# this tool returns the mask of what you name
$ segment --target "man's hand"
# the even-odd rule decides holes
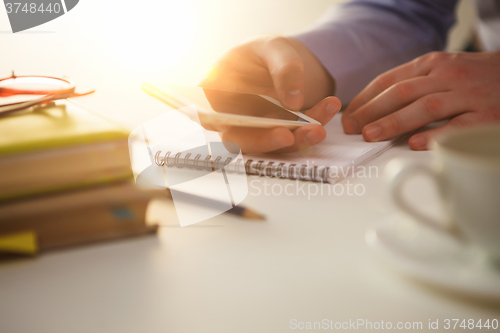
[[[432,52],[382,74],[372,81],[361,93],[356,96],[345,111],[342,119],[344,130],[348,134],[362,133],[366,141],[381,141],[419,128],[435,121],[449,119],[443,126],[414,135],[409,140],[410,148],[417,150],[424,150],[428,148],[429,140],[437,133],[456,127],[463,127],[500,120],[500,52],[476,53],[456,53]]]
[[[239,45],[227,52],[211,69],[204,80],[199,84],[201,87],[256,94],[263,94],[279,100],[283,106],[292,110],[305,110],[305,114],[317,120],[323,125],[329,122],[342,106],[337,97],[329,96],[334,93],[334,81],[313,54],[301,43],[295,40],[282,37],[262,38]],[[322,126],[315,124],[308,124],[292,132],[284,127],[269,129],[234,127],[224,127],[219,129],[223,141],[235,143],[246,153],[262,153],[274,151],[285,152],[301,150],[321,142],[326,138],[326,131]]]

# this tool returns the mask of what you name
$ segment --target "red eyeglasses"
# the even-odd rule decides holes
[[[13,71],[11,77],[0,79],[0,116],[9,113],[21,110],[36,105],[47,103],[51,101],[62,99],[87,95],[94,92],[95,90],[87,91],[83,93],[75,93],[75,84],[72,80],[65,78],[61,78],[41,76],[16,76]]]

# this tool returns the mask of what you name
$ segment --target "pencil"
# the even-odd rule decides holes
[[[266,220],[265,216],[248,208],[247,208],[240,206],[235,206],[226,212],[228,212],[228,213],[240,216],[249,219],[262,220]]]

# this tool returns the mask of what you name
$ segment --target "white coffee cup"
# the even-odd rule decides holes
[[[392,195],[397,205],[415,218],[415,220],[438,231],[450,234],[470,245],[480,248],[485,251],[492,260],[500,264],[500,125],[489,125],[448,132],[436,138],[432,144],[433,152],[437,158],[434,166],[430,166],[407,161],[395,160],[389,163],[386,170],[391,178]],[[402,191],[404,183],[415,174],[426,174],[436,182],[448,221],[436,221],[422,213],[419,209],[411,205],[404,199]]]

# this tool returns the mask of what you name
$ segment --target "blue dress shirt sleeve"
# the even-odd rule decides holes
[[[315,27],[309,30],[291,37],[300,41],[311,50],[335,79],[337,88],[336,94],[345,104],[350,101],[373,79],[378,75],[396,66],[409,61],[429,51],[441,50],[445,47],[447,33],[455,20],[454,10],[458,0],[354,0],[347,3],[331,8]]]

